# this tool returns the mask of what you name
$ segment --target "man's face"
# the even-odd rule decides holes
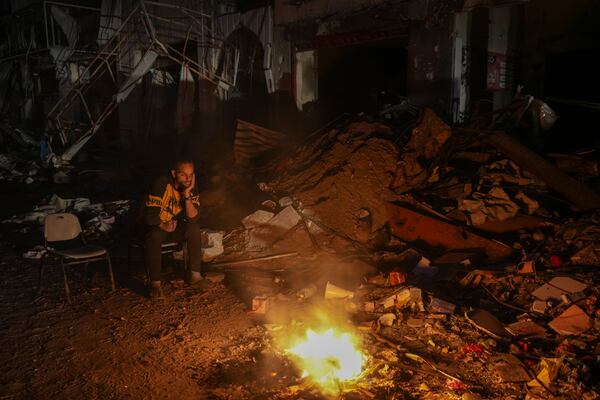
[[[194,173],[194,168],[193,164],[189,163],[178,163],[175,168],[171,170],[171,174],[175,183],[175,186],[179,189],[187,189],[192,185]]]

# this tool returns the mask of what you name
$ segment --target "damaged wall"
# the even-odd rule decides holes
[[[305,1],[291,2],[287,0],[275,0],[275,18],[278,24],[289,24],[330,15],[339,12],[353,11],[372,6],[383,4],[388,2],[388,0],[342,0],[320,1]]]
[[[546,101],[559,116],[554,128],[540,137],[551,149],[563,152],[566,144],[573,150],[584,147],[600,148],[596,135],[591,134],[590,127],[596,125],[600,111],[600,82],[596,77],[600,64],[596,55],[600,49],[600,45],[597,39],[600,35],[600,2],[592,0],[575,0],[570,2],[567,8],[563,2],[533,0],[523,6],[522,58],[519,72],[525,92],[539,97]],[[565,136],[569,136],[569,141],[565,144]]]
[[[441,116],[447,120],[451,120],[452,100],[452,35],[454,24],[454,12],[459,9],[457,2],[429,1],[419,1],[412,4],[409,11],[410,23],[410,29],[408,51],[408,96],[417,104],[430,106]]]

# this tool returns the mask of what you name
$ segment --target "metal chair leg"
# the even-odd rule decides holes
[[[89,263],[90,262],[86,262],[84,265],[84,269],[83,273],[82,284],[85,288],[86,286],[86,282],[87,274]]]
[[[188,258],[187,241],[183,241],[182,245],[182,249],[184,265],[184,269],[186,274],[190,272],[189,270],[188,263]]]
[[[61,264],[63,275],[65,291],[69,304],[72,304],[72,300],[70,295],[70,291],[67,279],[67,277],[64,262],[63,258],[62,260],[61,258]]]
[[[128,274],[129,278],[133,278],[133,274],[132,257],[132,244],[129,244],[128,247],[128,253],[127,257],[128,267]]]
[[[45,254],[42,254],[41,258],[40,259],[40,265],[39,278],[38,293],[39,295],[42,291],[42,284],[44,269],[45,265],[44,264],[45,258]]]
[[[114,277],[113,273],[112,266],[109,253],[107,252],[106,258],[107,260],[110,278],[111,279],[111,283],[113,294],[116,290],[116,289]]]

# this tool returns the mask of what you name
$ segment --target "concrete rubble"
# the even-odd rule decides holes
[[[427,109],[409,132],[399,133],[379,120],[352,119],[333,128],[299,147],[293,156],[281,161],[276,179],[260,184],[270,210],[258,210],[242,220],[243,227],[224,236],[224,253],[217,260],[249,258],[253,254],[278,254],[282,249],[299,251],[296,256],[261,263],[261,272],[241,266],[228,271],[246,289],[250,315],[266,319],[277,311],[323,301],[347,312],[361,335],[371,358],[364,377],[347,393],[383,393],[394,382],[393,392],[415,397],[442,398],[549,398],[562,392],[567,398],[596,398],[597,382],[592,378],[598,365],[600,314],[596,281],[598,216],[593,212],[566,210],[547,200],[551,190],[545,182],[489,147],[482,148],[466,135],[454,132]]]
[[[209,280],[239,289],[253,318],[264,319],[287,310],[323,303],[346,313],[361,336],[370,358],[362,379],[345,391],[357,395],[390,393],[429,398],[546,398],[563,393],[569,398],[594,398],[600,323],[596,270],[600,262],[600,219],[597,212],[583,208],[551,190],[550,185],[498,151],[443,123],[430,109],[401,124],[410,127],[399,131],[398,122],[369,117],[351,117],[310,138],[290,155],[275,161],[272,177],[257,185],[263,194],[258,207],[241,219],[236,230],[203,231],[203,258]],[[48,213],[75,212],[89,235],[108,235],[130,207],[131,200],[96,203],[85,197],[65,199],[53,194],[28,213],[5,219],[3,223],[23,232],[39,228]],[[34,259],[41,257],[42,247],[33,247],[22,256]],[[3,170],[10,173],[14,160],[0,156]],[[294,388],[305,395],[315,389]]]

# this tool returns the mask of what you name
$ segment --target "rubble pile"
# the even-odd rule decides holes
[[[249,314],[268,319],[284,310],[301,320],[303,305],[324,302],[334,304],[333,308],[346,313],[360,333],[371,360],[360,379],[345,389],[347,397],[378,398],[384,394],[425,398],[574,398],[597,399],[599,387],[593,377],[598,367],[600,316],[595,270],[598,265],[598,213],[585,212],[552,190],[550,182],[520,166],[478,135],[452,130],[429,110],[424,110],[407,135],[379,120],[353,120],[336,127],[300,147],[293,156],[279,163],[276,180],[258,185],[269,196],[260,209],[244,218],[240,228],[223,236],[224,253],[216,259],[250,292]],[[311,392],[310,385],[299,384],[291,391]],[[235,266],[235,259],[245,259],[255,267]]]
[[[2,149],[0,153],[0,180],[8,182],[17,182],[29,184],[38,181],[42,181],[47,178],[39,175],[41,167],[35,160],[40,160],[40,146],[39,141],[35,140],[32,135],[22,130],[13,127],[6,122],[0,122],[0,148]]]
[[[379,230],[385,225],[387,218],[384,205],[397,197],[389,188],[394,179],[399,152],[394,144],[394,135],[392,130],[385,125],[378,123],[355,122],[340,130],[334,129],[318,140],[298,150],[295,156],[285,164],[283,175],[269,186],[277,193],[290,194],[302,205],[303,213],[309,213],[323,219],[328,227],[348,238],[365,243],[370,237],[371,233]]]

